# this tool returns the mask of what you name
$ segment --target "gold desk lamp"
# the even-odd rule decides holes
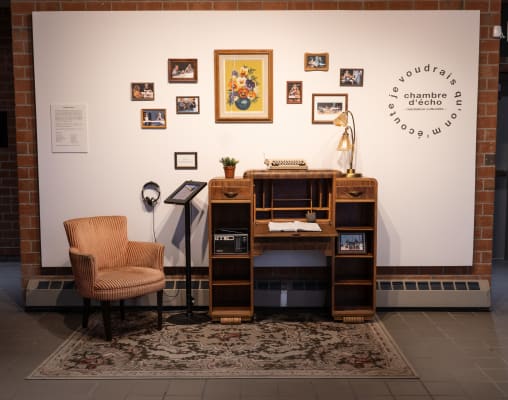
[[[348,110],[340,113],[333,121],[334,125],[341,127],[345,127],[344,131],[340,140],[338,144],[337,150],[349,152],[349,167],[346,172],[346,178],[362,177],[362,173],[357,173],[353,167],[355,148],[356,137],[355,130],[355,126],[354,117],[352,113]],[[349,115],[351,116],[352,126],[348,124]]]

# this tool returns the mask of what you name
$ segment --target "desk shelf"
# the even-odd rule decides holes
[[[253,280],[252,257],[249,244],[246,250],[236,249],[234,237],[228,234],[232,232],[244,232],[248,234],[250,243],[252,209],[251,205],[252,193],[252,182],[248,179],[212,179],[209,184],[209,259],[209,313],[212,320],[236,319],[245,320],[251,319],[253,315]],[[233,237],[228,243],[227,248],[215,248],[214,234]]]
[[[339,238],[342,233],[350,232],[355,233],[363,233],[365,239],[363,253],[355,254],[348,254],[340,251],[337,243],[332,272],[332,314],[334,318],[339,320],[351,317],[357,317],[362,320],[371,318],[375,315],[376,277],[376,244],[377,204],[377,180],[369,178],[356,178],[352,179],[339,178],[336,180],[335,227]]]

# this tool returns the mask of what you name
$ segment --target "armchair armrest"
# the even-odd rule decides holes
[[[90,297],[93,291],[93,286],[97,273],[97,268],[94,255],[88,254],[80,253],[78,249],[72,246],[69,250],[69,256],[75,280],[76,287],[81,295],[85,297]]]
[[[164,250],[164,246],[160,243],[129,241],[127,248],[127,263],[134,266],[147,267],[157,269],[163,271]]]

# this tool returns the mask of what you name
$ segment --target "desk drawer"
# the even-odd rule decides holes
[[[251,200],[252,196],[252,188],[251,181],[247,179],[215,179],[209,182],[209,192],[210,200]]]
[[[376,200],[376,182],[372,180],[367,180],[359,182],[355,181],[356,182],[352,183],[350,178],[348,182],[338,182],[336,189],[336,200]]]

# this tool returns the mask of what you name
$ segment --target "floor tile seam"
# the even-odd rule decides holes
[[[394,393],[394,392],[388,384],[386,385],[390,394],[396,399],[399,395],[399,397],[410,396],[408,397],[415,396],[429,396],[433,398],[431,393],[424,383],[421,379],[410,380],[420,382],[424,390],[425,390],[426,394],[412,394],[414,393],[406,394],[400,394]],[[391,379],[388,381],[395,381],[395,380],[399,381],[403,381],[405,382],[407,380],[395,379]]]

